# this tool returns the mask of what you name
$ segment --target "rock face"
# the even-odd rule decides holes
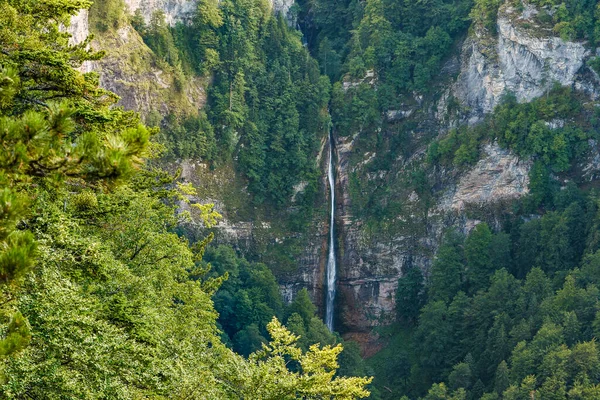
[[[522,13],[504,4],[499,11],[496,37],[475,30],[464,42],[459,55],[455,56],[440,72],[453,77],[441,90],[437,101],[419,98],[398,110],[390,110],[382,117],[390,124],[408,121],[417,126],[413,132],[415,147],[410,155],[394,155],[393,167],[388,171],[370,171],[361,175],[388,188],[398,206],[397,215],[374,228],[356,215],[351,194],[352,180],[356,172],[363,172],[380,155],[373,153],[356,154],[355,145],[360,136],[336,138],[336,172],[337,214],[335,219],[338,243],[338,290],[335,325],[351,333],[359,333],[394,320],[397,282],[406,267],[419,267],[427,274],[445,229],[451,226],[466,232],[478,222],[465,217],[465,208],[521,197],[528,192],[530,161],[522,160],[495,144],[488,144],[480,161],[468,171],[437,170],[428,178],[437,183],[429,205],[424,208],[419,195],[412,189],[405,189],[399,176],[424,162],[428,132],[444,133],[462,121],[476,122],[492,110],[507,91],[513,92],[519,101],[528,101],[542,94],[557,81],[599,97],[600,77],[583,65],[589,53],[582,43],[564,41],[542,27],[535,27],[535,9],[527,5]],[[204,105],[203,81],[187,82],[175,99],[175,84],[172,73],[158,67],[151,52],[131,26],[127,25],[97,44],[109,50],[108,58],[93,67],[100,72],[102,85],[120,95],[123,106],[145,113],[156,110],[162,113],[181,109],[196,110]],[[231,243],[242,252],[284,248],[283,244],[298,239],[299,234],[282,229],[272,215],[257,215],[245,190],[245,185],[232,169],[211,171],[199,162],[181,162],[184,177],[199,189],[198,201],[213,202],[224,217],[217,230],[216,243]],[[307,288],[316,304],[322,309],[324,298],[324,273],[327,256],[328,213],[316,213],[311,231],[295,243],[294,268],[277,276],[284,298],[290,302],[301,288]],[[155,10],[163,10],[168,23],[186,22],[198,0],[125,0],[130,13],[139,9],[147,21]],[[317,162],[322,168],[321,198],[327,210],[326,153],[324,141]],[[273,11],[281,13],[293,25],[293,0],[272,0]],[[87,34],[87,19],[82,12],[70,26],[75,40],[82,40]],[[584,168],[589,179],[596,179],[600,154]],[[461,115],[449,117],[449,104],[456,98],[464,107]],[[370,70],[361,82],[377,85],[375,74]],[[265,261],[272,267],[278,267],[280,258]],[[358,82],[344,82],[344,90],[350,90]]]
[[[78,44],[84,41],[89,35],[88,10],[84,9],[79,11],[77,15],[72,17],[69,26],[66,31],[72,35],[71,42],[74,44]]]
[[[154,12],[160,9],[165,15],[165,22],[172,26],[179,22],[185,23],[192,17],[199,0],[124,0],[130,14],[134,14],[135,10],[140,10],[146,22],[149,22]],[[291,26],[293,22],[293,17],[289,12],[295,0],[270,0],[274,12],[282,14]]]
[[[72,35],[71,40],[70,39],[71,44],[78,44],[83,42],[89,35],[88,10],[84,9],[79,11],[79,13],[71,18],[70,24],[67,28],[66,31]],[[93,64],[87,60],[79,69],[83,73],[91,72],[93,68]]]
[[[395,319],[395,299],[398,281],[407,267],[419,267],[427,275],[445,229],[451,226],[467,234],[479,221],[468,219],[464,213],[466,207],[486,205],[518,198],[528,193],[528,175],[531,165],[530,160],[522,160],[494,143],[485,146],[482,159],[472,168],[457,175],[452,171],[440,171],[430,179],[438,181],[441,188],[435,197],[432,205],[425,211],[419,208],[419,196],[413,191],[404,190],[400,187],[390,187],[397,197],[402,198],[402,206],[395,218],[388,223],[394,227],[385,232],[373,231],[354,215],[350,193],[350,177],[357,168],[361,168],[373,158],[373,154],[364,154],[365,161],[352,165],[350,161],[356,138],[339,138],[337,142],[338,164],[338,182],[340,189],[338,225],[340,234],[340,250],[338,293],[339,322],[350,332],[366,332],[374,326],[389,323]],[[393,182],[391,176],[402,170],[402,165],[409,166],[423,161],[423,152],[416,152],[411,158],[399,164],[390,172],[374,179]],[[428,118],[435,118],[435,110]]]
[[[532,18],[537,12],[529,6],[521,14],[509,6],[505,5],[500,8],[497,23],[497,39],[486,32],[478,32],[465,41],[463,48],[463,67],[456,85],[456,95],[466,105],[472,109],[474,115],[479,116],[492,111],[506,91],[514,93],[519,101],[529,101],[541,95],[554,84],[569,85],[573,84],[576,74],[582,66],[585,58],[589,53],[582,43],[564,41],[536,25]]]
[[[134,14],[136,10],[140,10],[146,22],[149,22],[154,12],[161,10],[165,16],[165,22],[172,26],[179,22],[185,22],[191,18],[196,8],[197,0],[124,0],[129,13]]]
[[[204,105],[206,98],[204,89],[205,83],[199,78],[190,78],[184,83],[178,82],[176,76],[167,68],[161,67],[152,53],[132,26],[125,22],[117,31],[101,32],[92,44],[93,48],[106,50],[107,54],[103,59],[97,62],[86,62],[81,68],[82,72],[95,71],[99,73],[101,86],[118,94],[121,98],[118,104],[129,110],[134,110],[146,115],[155,110],[163,115],[173,111],[194,114]],[[139,8],[145,18],[149,19],[154,11],[160,10],[164,11],[166,21],[171,24],[186,20],[195,9],[196,0],[156,0],[152,1],[126,0],[125,4],[131,14]],[[90,33],[87,10],[81,10],[78,15],[72,17],[67,31],[72,35],[72,44],[81,43]]]
[[[181,83],[168,67],[163,68],[152,52],[145,44],[137,32],[130,25],[125,24],[116,31],[104,34],[92,44],[97,48],[107,48],[107,54],[103,59],[95,63],[93,68],[100,74],[100,82],[101,86],[118,94],[121,98],[119,102],[126,109],[138,111],[145,116],[154,110],[164,116],[170,112],[181,112],[189,114],[197,113],[199,108],[203,107],[206,97],[202,80],[198,78],[190,78]]]
[[[443,211],[462,211],[468,205],[479,205],[514,199],[528,193],[530,161],[523,161],[508,151],[499,147],[496,143],[486,145],[484,151],[486,155],[465,175],[461,177],[457,185],[449,190],[442,196],[439,206]]]
[[[528,193],[530,160],[522,160],[494,143],[485,145],[482,158],[474,167],[460,173],[454,170],[437,170],[428,178],[437,183],[432,203],[426,211],[418,208],[419,196],[398,186],[396,176],[424,161],[425,142],[406,161],[399,156],[390,171],[372,172],[361,175],[386,187],[399,205],[398,217],[385,223],[393,227],[384,232],[374,231],[353,215],[350,176],[372,161],[373,154],[353,155],[353,144],[357,138],[339,138],[338,143],[338,180],[342,194],[339,207],[340,245],[339,300],[340,322],[350,332],[368,331],[371,327],[392,321],[395,317],[395,298],[398,279],[407,267],[419,267],[427,275],[445,229],[453,227],[466,233],[481,221],[468,219],[465,212],[470,206],[489,209],[496,203],[518,198]],[[527,5],[522,13],[504,4],[499,11],[496,37],[474,30],[462,45],[460,69],[456,80],[441,90],[442,96],[431,104],[420,104],[416,108],[390,112],[385,116],[388,121],[411,119],[419,126],[414,133],[417,144],[421,131],[436,130],[442,134],[457,124],[456,120],[448,119],[447,108],[449,99],[455,97],[463,106],[462,121],[474,123],[493,110],[507,91],[513,92],[520,102],[529,101],[543,94],[555,83],[585,88],[590,94],[597,90],[598,82],[590,71],[585,72],[584,62],[589,53],[582,43],[564,41],[542,27],[534,26],[535,9]],[[591,177],[600,157],[596,157],[586,168]],[[549,126],[558,126],[562,121],[548,121]],[[353,83],[346,83],[345,88],[350,88]]]

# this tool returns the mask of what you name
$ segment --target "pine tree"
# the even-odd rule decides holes
[[[411,267],[404,276],[399,279],[396,295],[396,307],[397,315],[399,320],[409,324],[415,324],[418,318],[420,309],[421,309],[425,302],[425,297],[422,271],[417,267]]]
[[[91,3],[81,0],[68,0],[56,2],[21,1],[5,1],[0,3],[0,48],[5,49],[0,55],[0,181],[3,187],[0,198],[0,283],[10,286],[16,284],[34,265],[36,247],[33,236],[22,221],[28,217],[28,198],[30,183],[61,185],[67,180],[81,179],[85,182],[116,180],[131,174],[140,165],[148,143],[149,132],[134,115],[108,108],[117,97],[99,88],[96,75],[90,74],[83,75],[74,68],[86,61],[98,59],[102,54],[88,49],[89,39],[78,45],[69,45],[69,35],[61,31],[59,24]],[[22,348],[29,339],[26,320],[5,301],[1,312],[9,316],[6,337],[0,344],[3,355]]]
[[[464,249],[467,262],[467,277],[469,284],[469,292],[474,293],[486,287],[488,283],[494,267],[490,255],[490,248],[493,236],[491,231],[486,223],[482,222],[473,229],[465,241]]]
[[[306,326],[307,326],[314,315],[316,311],[316,308],[310,299],[310,297],[306,288],[304,288],[298,292],[294,300],[290,305],[288,309],[288,314],[296,313],[301,316]]]
[[[509,387],[510,383],[509,372],[507,363],[503,360],[498,366],[495,377],[494,389],[498,395],[502,395],[503,392]]]
[[[464,264],[462,244],[462,237],[455,232],[451,232],[445,236],[444,244],[440,248],[436,256],[436,258],[432,266],[429,288],[429,295],[432,300],[443,300],[448,301],[461,289],[464,279]]]

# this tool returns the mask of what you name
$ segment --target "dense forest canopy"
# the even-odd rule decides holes
[[[146,160],[160,153],[162,147],[151,139],[156,130],[143,126],[138,115],[114,106],[116,95],[98,88],[98,75],[77,71],[84,61],[99,59],[103,55],[89,49],[89,40],[74,46],[62,28],[73,15],[91,4],[86,1],[4,1],[0,2],[1,127],[0,176],[3,186],[0,198],[1,233],[0,268],[2,297],[2,339],[0,343],[0,392],[2,398],[109,398],[113,399],[154,398],[254,398],[269,399],[333,397],[343,399],[362,398],[369,394],[365,387],[371,379],[336,377],[337,359],[342,349],[335,337],[322,345],[305,342],[281,325],[275,314],[283,318],[281,301],[262,326],[263,344],[245,358],[228,349],[221,340],[212,296],[229,275],[225,270],[209,273],[211,267],[202,258],[211,236],[194,244],[175,233],[175,227],[192,216],[176,209],[194,193],[193,188],[178,181],[176,176],[148,166]],[[211,227],[219,217],[210,204],[189,204],[203,224]],[[303,313],[309,324],[315,310],[300,305],[285,311]]]
[[[494,111],[474,125],[459,120],[443,135],[432,127],[417,144],[414,120],[398,123],[385,118],[388,112],[436,99],[444,78],[439,71],[467,35],[494,38],[499,8],[507,4],[520,10],[530,5],[537,7],[536,24],[564,40],[577,40],[592,49],[600,41],[600,8],[597,1],[442,0],[424,1],[368,0],[298,0],[287,17],[274,12],[265,0],[200,0],[188,23],[167,24],[164,12],[156,11],[148,21],[140,10],[129,16],[119,0],[0,0],[0,365],[0,397],[10,399],[140,399],[314,399],[337,398],[455,400],[600,399],[600,354],[596,340],[600,334],[600,198],[594,184],[579,179],[579,163],[599,141],[600,118],[597,103],[584,93],[556,85],[539,98],[523,104],[508,92]],[[441,169],[461,173],[478,164],[486,144],[494,144],[531,163],[527,196],[490,209],[472,207],[464,213],[478,223],[470,230],[447,229],[428,271],[408,264],[398,282],[394,324],[375,329],[383,349],[363,361],[357,344],[327,330],[305,288],[287,305],[283,300],[277,278],[287,266],[266,264],[258,257],[245,257],[227,244],[211,245],[212,233],[195,240],[182,233],[189,222],[212,228],[220,217],[211,204],[195,203],[195,188],[157,166],[183,159],[198,159],[211,168],[230,166],[244,178],[254,209],[289,213],[286,227],[302,236],[315,212],[320,182],[318,155],[331,128],[338,138],[353,138],[352,157],[372,151],[378,155],[372,163],[349,174],[349,199],[354,216],[377,237],[393,230],[406,204],[389,194],[397,185],[411,189],[420,200],[413,219],[415,232],[426,229],[432,200],[440,191],[436,176]],[[91,38],[73,45],[64,29],[79,10],[89,8],[92,32],[112,32],[129,23],[151,50],[158,67],[174,75],[174,90],[182,93],[192,78],[207,78],[207,104],[197,113],[151,111],[144,117],[116,106],[118,96],[99,87],[99,75],[79,71],[84,62],[102,59]],[[398,159],[418,149],[423,161],[396,172]],[[455,99],[448,99],[447,118],[464,111]],[[586,64],[600,73],[600,57],[590,57]],[[395,172],[384,184],[368,176]]]

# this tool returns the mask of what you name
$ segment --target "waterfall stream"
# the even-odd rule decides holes
[[[330,201],[331,199],[330,212],[329,241],[328,257],[326,269],[327,289],[326,302],[325,323],[331,332],[334,328],[333,324],[334,318],[334,303],[336,291],[336,261],[334,233],[335,207],[335,189],[334,166],[334,144],[332,134],[330,131],[329,138],[329,152],[328,179],[330,190]]]

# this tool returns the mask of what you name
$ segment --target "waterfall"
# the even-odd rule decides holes
[[[329,152],[328,179],[330,190],[330,201],[331,199],[330,212],[329,241],[328,257],[326,269],[327,287],[326,303],[325,322],[330,331],[333,331],[334,303],[336,291],[336,258],[335,249],[334,228],[335,206],[335,190],[334,167],[334,144],[332,134],[330,131],[329,138]]]

